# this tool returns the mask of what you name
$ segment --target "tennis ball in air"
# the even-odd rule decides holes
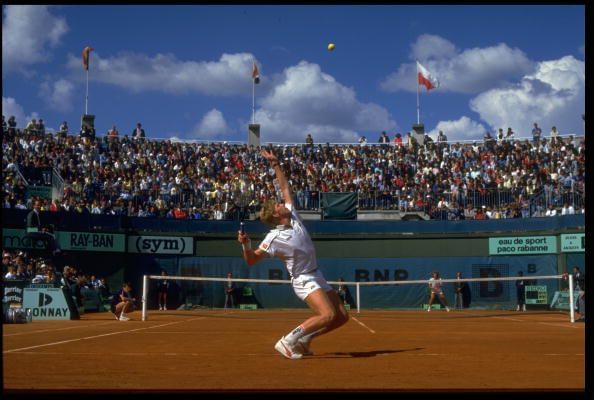
[[[328,49],[328,51],[333,51],[335,47],[335,44],[333,43],[329,43],[327,47]]]

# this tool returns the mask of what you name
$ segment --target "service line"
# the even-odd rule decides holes
[[[124,331],[114,332],[103,334],[79,338],[72,339],[44,344],[26,347],[8,350],[3,351],[3,354],[11,353],[20,351],[24,350],[28,350],[43,347],[52,346],[60,344],[68,343],[85,340],[88,340],[96,338],[109,336],[139,331],[161,327],[172,325],[184,322],[192,321],[207,318],[205,317],[199,317],[191,319],[182,321],[178,321],[149,327],[138,328]]]

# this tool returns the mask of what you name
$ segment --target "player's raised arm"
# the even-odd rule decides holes
[[[270,163],[274,170],[282,193],[284,204],[293,204],[293,198],[291,190],[287,180],[281,167],[277,157],[273,152],[265,149],[262,149],[261,153],[263,157],[267,159]]]

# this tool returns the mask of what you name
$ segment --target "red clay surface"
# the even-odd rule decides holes
[[[150,311],[147,321],[142,322],[140,312],[131,313],[132,321],[117,322],[110,313],[87,313],[77,321],[34,321],[30,324],[3,324],[3,381],[5,389],[119,390],[126,389],[149,390],[305,390],[309,389],[322,390],[536,390],[540,389],[585,390],[585,328],[583,323],[570,324],[568,314],[548,312],[470,311],[364,311],[351,313],[352,319],[342,328],[315,340],[312,347],[315,355],[298,360],[288,360],[272,349],[276,341],[311,314],[304,310],[260,310]]]

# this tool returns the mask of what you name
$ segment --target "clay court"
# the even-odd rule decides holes
[[[88,313],[75,321],[36,321],[32,323],[3,325],[4,390],[42,389],[107,390],[135,389],[148,390],[308,390],[507,390],[585,390],[585,327],[583,323],[570,324],[567,313],[548,312],[472,311],[364,311],[351,313],[352,319],[342,328],[316,340],[312,348],[316,355],[297,360],[285,359],[272,348],[276,341],[310,314],[303,310],[252,310],[150,311],[147,321],[142,321],[138,311],[131,314],[133,321],[117,322],[110,313]]]

